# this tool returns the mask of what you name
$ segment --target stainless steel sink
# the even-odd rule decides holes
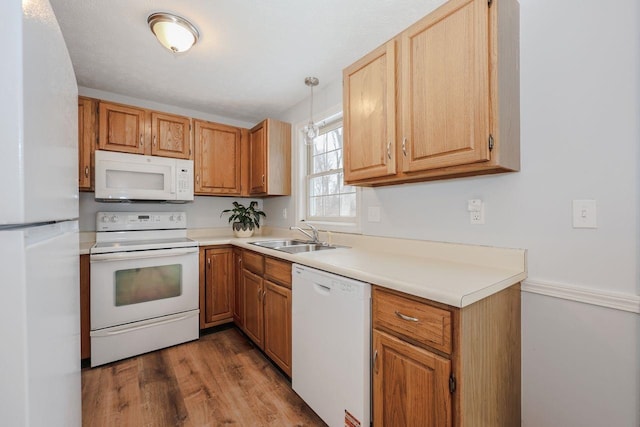
[[[267,241],[263,241],[253,242],[251,244],[258,246],[270,248],[304,245],[308,244],[311,242],[300,240],[271,240]]]
[[[338,247],[336,246],[320,243],[312,243],[308,241],[296,240],[271,240],[265,241],[252,242],[251,244],[258,246],[286,252],[291,254],[316,251],[320,250],[335,249]]]

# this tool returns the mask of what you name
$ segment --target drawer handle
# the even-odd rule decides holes
[[[405,315],[396,310],[395,312],[396,316],[402,319],[403,320],[413,322],[419,322],[419,319],[415,317]]]

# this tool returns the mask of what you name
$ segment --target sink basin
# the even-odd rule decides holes
[[[252,242],[251,244],[258,246],[269,248],[273,248],[289,246],[307,245],[310,242],[299,240],[270,240],[268,241],[264,241]]]
[[[270,240],[268,241],[264,241],[252,242],[249,244],[281,251],[293,254],[298,253],[317,251],[320,250],[335,249],[338,247],[320,243],[310,243],[309,241],[297,240]]]
[[[332,249],[336,249],[336,246],[325,245],[321,244],[307,244],[303,245],[299,245],[278,247],[274,248],[274,249],[285,252],[294,254],[295,253],[310,252],[314,251]]]

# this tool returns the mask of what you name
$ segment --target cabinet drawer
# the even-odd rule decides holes
[[[287,261],[283,261],[271,258],[265,258],[265,264],[264,262],[265,272],[265,277],[286,287],[291,289],[292,277],[292,270],[291,263]]]
[[[243,267],[248,270],[260,275],[262,275],[264,271],[264,257],[260,254],[253,252],[244,250],[243,255]]]
[[[375,288],[373,295],[373,327],[389,332],[393,334],[447,353],[451,353],[451,313],[446,310],[434,307],[407,297]]]

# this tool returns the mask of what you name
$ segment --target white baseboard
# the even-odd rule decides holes
[[[527,292],[539,294],[603,307],[635,313],[640,313],[640,296],[632,294],[617,293],[578,287],[544,281],[527,279],[522,283],[521,290]]]

